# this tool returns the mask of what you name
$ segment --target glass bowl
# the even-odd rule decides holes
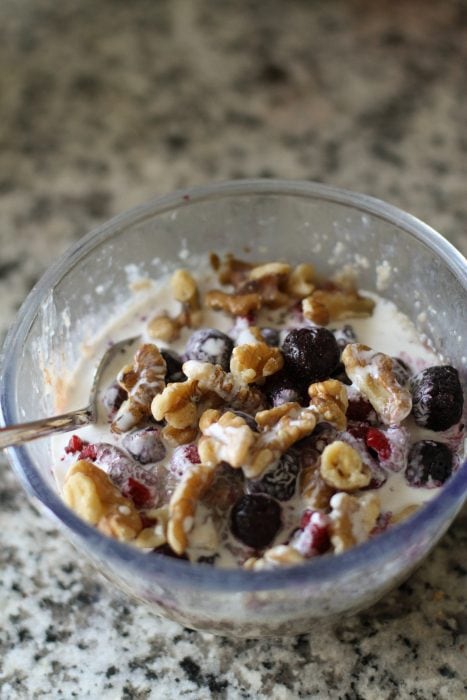
[[[127,282],[136,276],[155,278],[179,266],[196,266],[196,254],[227,250],[254,260],[312,261],[325,275],[347,264],[357,269],[359,286],[370,291],[383,287],[385,296],[393,300],[434,342],[445,359],[460,369],[464,390],[466,382],[467,261],[444,239],[421,221],[385,203],[363,195],[305,182],[248,180],[222,183],[180,192],[154,200],[117,217],[86,236],[51,267],[28,296],[7,338],[3,353],[0,405],[4,424],[12,424],[54,413],[54,397],[48,382],[51,367],[63,379],[77,365],[82,344],[98,333],[104,322],[121,313],[130,296]],[[299,634],[370,605],[408,576],[442,536],[462,506],[467,493],[467,462],[455,473],[433,500],[406,522],[342,555],[318,558],[301,566],[262,572],[220,569],[163,557],[151,557],[129,546],[107,538],[75,515],[60,498],[52,476],[50,439],[44,439],[7,451],[12,466],[30,498],[107,578],[156,612],[189,627],[227,635],[250,637]]]

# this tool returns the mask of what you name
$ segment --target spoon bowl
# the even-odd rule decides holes
[[[97,397],[102,375],[108,365],[119,352],[136,341],[139,337],[131,337],[113,344],[104,354],[94,370],[88,404],[83,408],[55,416],[6,427],[0,429],[0,449],[21,444],[56,433],[67,432],[96,421],[97,417]]]

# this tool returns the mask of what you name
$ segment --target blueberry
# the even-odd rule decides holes
[[[411,381],[411,388],[413,400],[413,413],[416,423],[421,426],[437,432],[446,430],[456,424],[462,418],[463,404],[463,395],[458,373],[456,369],[450,366],[433,366],[417,374]]]
[[[118,382],[114,382],[102,393],[102,403],[107,412],[109,419],[113,419],[118,410],[127,397],[127,391],[120,386]]]
[[[229,371],[229,365],[233,347],[233,342],[231,338],[220,331],[210,328],[196,330],[189,338],[186,348],[186,355],[188,359],[211,363],[220,365],[225,371]]]
[[[453,465],[453,456],[451,451],[445,444],[429,440],[425,440],[415,443],[412,447],[409,454],[408,463],[406,474],[407,481],[413,486],[423,486],[428,487],[439,486],[445,482],[452,473]]]
[[[282,351],[284,356],[285,366],[300,382],[308,384],[329,378],[337,366],[340,358],[340,349],[332,332],[325,328],[315,327],[295,329],[288,333],[282,345]]]
[[[359,342],[358,341],[357,336],[352,326],[347,324],[341,328],[333,330],[332,332],[337,342],[340,351],[341,353],[348,344]]]
[[[183,374],[182,367],[183,362],[180,356],[175,351],[168,349],[162,349],[161,354],[165,361],[167,366],[166,377],[166,383],[172,383],[186,380],[186,376]]]
[[[273,406],[278,406],[284,403],[291,402],[296,402],[304,406],[309,404],[309,398],[305,387],[302,385],[286,371],[282,370],[267,378],[263,387],[262,387],[268,399]]]
[[[280,343],[280,333],[278,329],[269,327],[261,327],[260,330],[265,342],[270,346],[274,347],[278,347]]]
[[[165,456],[166,450],[160,436],[162,431],[157,427],[147,427],[138,429],[126,434],[122,442],[123,446],[130,454],[134,458],[141,464],[147,464],[161,461]]]
[[[276,463],[273,467],[269,469],[260,480],[249,480],[246,485],[248,493],[264,493],[280,501],[286,501],[291,499],[295,494],[297,478],[300,468],[299,455],[297,450],[288,450]]]
[[[234,505],[231,512],[231,529],[234,536],[248,546],[257,550],[261,550],[267,547],[272,541],[281,527],[281,508],[278,502],[266,495],[260,494],[249,494],[241,497]]]

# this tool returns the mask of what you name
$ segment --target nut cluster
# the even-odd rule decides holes
[[[143,344],[136,353],[132,365],[125,366],[118,375],[117,379],[121,387],[127,391],[128,397],[120,407],[112,424],[112,430],[118,433],[127,431],[139,423],[142,418],[150,415],[152,401],[155,395],[162,391],[165,385],[166,363],[157,346],[153,344]]]
[[[202,312],[200,302],[200,297],[197,285],[191,274],[187,270],[181,269],[177,269],[173,274],[170,281],[170,286],[173,298],[181,304],[181,311],[177,316],[171,317],[165,313],[153,317],[148,323],[147,329],[150,336],[155,339],[167,342],[172,342],[178,338],[183,327],[196,327],[201,324],[202,316]]]
[[[346,346],[341,357],[347,374],[357,388],[369,401],[384,423],[388,425],[397,425],[408,416],[412,408],[412,398],[409,390],[399,384],[394,369],[393,359],[389,356],[382,353],[376,353],[366,345],[355,343]]]

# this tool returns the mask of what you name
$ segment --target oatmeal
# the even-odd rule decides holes
[[[115,323],[77,372],[69,403],[86,390],[89,373],[108,343],[138,334],[140,339],[108,367],[101,392],[98,421],[70,437],[54,437],[55,476],[66,503],[100,532],[155,554],[178,557],[210,565],[258,570],[303,563],[310,558],[344,552],[404,520],[429,500],[457,468],[463,444],[463,397],[456,369],[442,362],[417,334],[413,324],[389,301],[342,283],[321,279],[311,264],[268,263],[255,265],[234,258],[211,256],[214,272],[200,276],[182,269],[176,271],[146,308]]]

